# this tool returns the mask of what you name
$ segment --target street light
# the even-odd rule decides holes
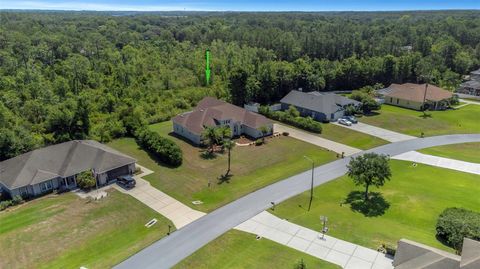
[[[314,177],[314,161],[308,157],[307,156],[303,156],[304,158],[312,163],[312,170],[311,183],[310,194],[310,198],[309,202],[308,211],[310,211],[313,198],[313,193]]]

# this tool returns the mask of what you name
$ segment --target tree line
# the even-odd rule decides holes
[[[302,88],[307,91],[351,90],[378,83],[385,85],[392,83],[427,81],[449,89],[456,89],[462,75],[480,66],[480,11],[330,13],[146,13],[118,14],[94,12],[17,12],[1,11],[0,17],[0,160],[12,157],[39,146],[77,139],[91,138],[104,142],[133,133],[140,126],[170,119],[174,115],[191,108],[204,96],[209,95],[224,99],[238,105],[251,101],[267,104],[276,102],[292,89]],[[205,85],[204,53],[207,48],[211,51],[212,85]]]

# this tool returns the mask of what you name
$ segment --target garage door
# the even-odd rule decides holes
[[[116,179],[120,176],[129,174],[129,172],[128,165],[125,165],[125,166],[117,168],[108,172],[107,173],[107,180],[110,181]]]

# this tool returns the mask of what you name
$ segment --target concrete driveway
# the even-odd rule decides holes
[[[361,151],[361,150],[339,143],[326,139],[320,137],[313,134],[308,133],[308,132],[289,127],[281,124],[274,124],[274,128],[275,132],[279,132],[280,133],[284,132],[288,132],[290,136],[299,140],[316,145],[323,148],[333,151],[339,154],[342,154],[342,152],[347,156],[352,155]]]
[[[205,213],[194,210],[164,193],[157,189],[151,186],[149,182],[143,179],[142,177],[154,172],[137,164],[143,171],[141,174],[134,176],[136,182],[136,186],[129,190],[124,189],[116,184],[112,187],[121,192],[130,195],[146,205],[172,221],[176,227],[178,229],[205,215]]]
[[[378,127],[359,122],[356,124],[352,124],[351,126],[347,126],[337,123],[339,122],[335,122],[331,124],[333,124],[356,131],[371,135],[382,139],[391,142],[398,142],[418,138],[416,137],[407,135],[392,131]]]

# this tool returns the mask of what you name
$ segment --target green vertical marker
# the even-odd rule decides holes
[[[208,48],[205,53],[206,64],[205,69],[206,81],[206,85],[209,85],[210,83],[211,70],[210,69],[210,52]]]

